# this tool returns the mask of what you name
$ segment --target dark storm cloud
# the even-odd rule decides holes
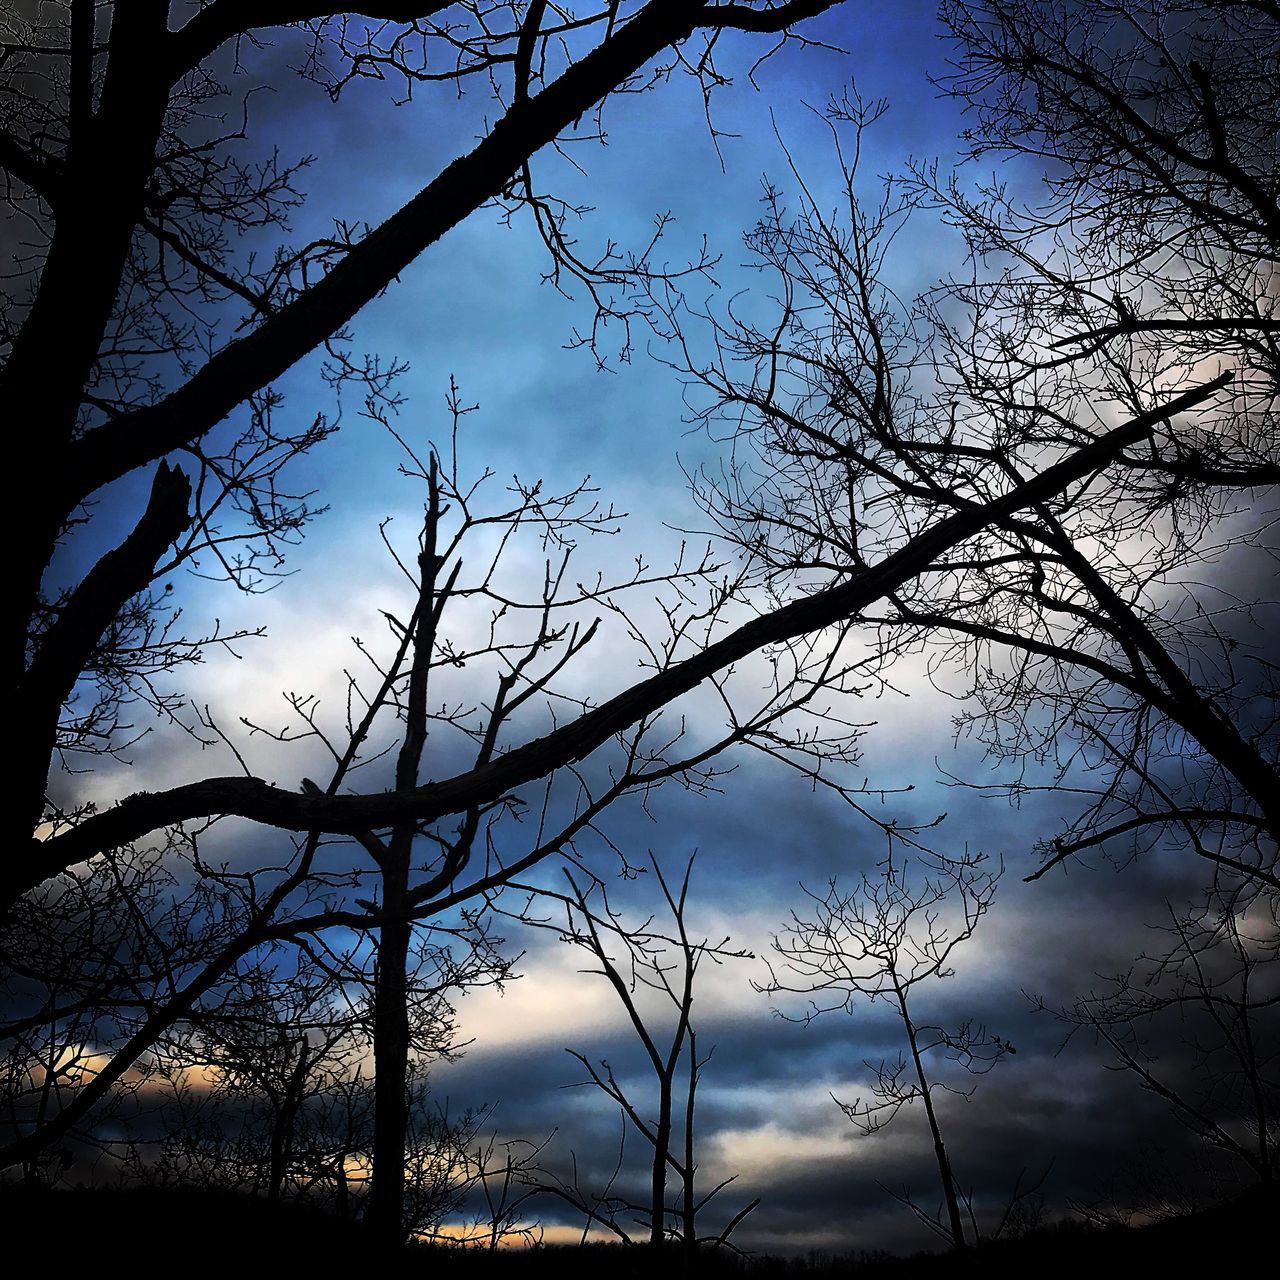
[[[1176,1156],[1192,1152],[1192,1140],[1128,1074],[1104,1071],[1106,1055],[1081,1034],[1062,1047],[1066,1028],[1028,998],[1041,995],[1050,1005],[1069,1003],[1103,975],[1123,971],[1149,942],[1166,904],[1194,894],[1202,874],[1183,859],[1150,857],[1125,869],[1076,867],[1035,884],[1022,883],[1031,844],[1070,813],[1071,800],[1051,795],[1016,812],[999,800],[931,785],[930,767],[909,801],[920,814],[940,805],[949,812],[939,840],[1004,855],[1009,867],[995,906],[974,939],[955,956],[956,977],[918,992],[916,1016],[948,1025],[972,1016],[1013,1043],[1018,1051],[983,1078],[939,1068],[939,1079],[974,1091],[971,1100],[947,1096],[941,1107],[947,1141],[961,1179],[983,1212],[997,1215],[1020,1173],[1032,1181],[1052,1165],[1043,1189],[1052,1210],[1100,1196],[1126,1158],[1164,1145]],[[803,1026],[780,1018],[748,981],[766,976],[759,960],[738,962],[734,981],[701,1004],[700,1041],[716,1047],[700,1095],[700,1143],[718,1177],[731,1172],[736,1151],[745,1163],[735,1191],[764,1201],[743,1229],[743,1241],[761,1248],[920,1246],[929,1242],[905,1210],[888,1203],[882,1186],[909,1187],[931,1208],[937,1172],[921,1115],[905,1112],[884,1134],[857,1137],[829,1095],[851,1101],[870,1084],[864,1060],[894,1059],[903,1048],[901,1027],[888,1005],[859,1006],[853,1014],[828,1013]],[[801,900],[799,882],[819,884],[832,874],[849,880],[882,857],[883,838],[782,770],[755,762],[744,770],[758,810],[728,796],[707,802],[669,794],[655,805],[669,867],[695,845],[699,851],[690,916],[695,931],[714,932],[699,920],[740,921],[734,941],[765,954],[769,934]],[[616,1156],[617,1119],[598,1095],[562,1087],[583,1077],[565,1046],[608,1060],[637,1099],[652,1097],[652,1086],[630,1031],[619,1023],[581,1031],[568,999],[561,1011],[565,1035],[522,1047],[480,1038],[469,1056],[438,1079],[452,1093],[465,1086],[467,1101],[501,1097],[501,1120],[530,1138],[558,1130],[549,1157],[572,1150],[607,1177]],[[617,904],[652,910],[651,886],[618,885]],[[652,843],[654,827],[638,824],[635,835]],[[551,941],[533,938],[530,961]],[[518,982],[507,999],[522,999]]]
[[[905,1211],[887,1202],[885,1188],[909,1188],[927,1208],[936,1202],[936,1168],[921,1112],[907,1111],[881,1135],[858,1137],[826,1092],[833,1087],[851,1102],[863,1057],[894,1056],[902,1043],[891,1015],[828,1017],[806,1028],[775,1022],[702,1026],[700,1035],[717,1046],[700,1095],[700,1150],[717,1177],[729,1172],[735,1150],[747,1157],[734,1193],[741,1202],[760,1194],[764,1202],[744,1229],[743,1240],[757,1247],[921,1247],[929,1242]],[[1159,1101],[1141,1093],[1131,1077],[1102,1070],[1101,1056],[1083,1039],[1056,1055],[1062,1031],[1048,1017],[1010,1008],[1001,1029],[1018,1043],[1019,1052],[987,1076],[968,1082],[954,1072],[946,1079],[975,1085],[971,1099],[941,1094],[941,1119],[958,1176],[982,1213],[998,1212],[1021,1172],[1025,1182],[1048,1172],[1043,1191],[1055,1208],[1101,1196],[1125,1157],[1156,1145],[1189,1150],[1190,1136],[1171,1127]],[[501,1097],[495,1125],[500,1133],[539,1139],[556,1130],[546,1161],[563,1172],[573,1151],[585,1185],[602,1186],[615,1168],[620,1116],[596,1090],[563,1087],[583,1077],[580,1066],[550,1045],[521,1052],[487,1052],[479,1045],[467,1060],[438,1077],[439,1086],[464,1103]],[[652,1098],[652,1086],[627,1034],[577,1046],[611,1063],[635,1099]],[[644,1155],[631,1137],[629,1178],[642,1185]]]
[[[1201,879],[1184,861],[1148,857],[1123,872],[1073,868],[1026,886],[1034,843],[1058,830],[1079,802],[1068,795],[1032,795],[1020,808],[938,781],[943,771],[982,784],[998,781],[971,743],[952,753],[951,703],[921,686],[910,700],[867,700],[854,718],[880,721],[863,739],[867,786],[902,792],[865,801],[875,816],[909,825],[948,816],[931,841],[1003,857],[1009,869],[991,915],[955,962],[957,977],[920,994],[920,1014],[946,1022],[974,1016],[1019,1049],[976,1086],[972,1100],[947,1099],[942,1115],[960,1179],[983,1205],[997,1204],[1023,1167],[1035,1175],[1054,1160],[1046,1191],[1055,1206],[1092,1195],[1122,1155],[1156,1139],[1179,1144],[1162,1108],[1125,1076],[1104,1072],[1101,1054],[1081,1037],[1057,1055],[1062,1029],[1023,993],[1067,1003],[1094,974],[1122,970],[1142,947],[1166,897],[1181,900]],[[500,474],[574,482],[587,472],[633,516],[608,553],[618,565],[678,540],[658,522],[686,525],[693,515],[673,458],[699,459],[712,446],[686,437],[679,381],[646,359],[594,379],[588,358],[558,350],[584,312],[535,283],[546,262],[527,226],[508,231],[488,212],[455,230],[356,320],[356,347],[410,359],[402,426],[416,437],[442,433],[441,395],[452,373],[481,408],[464,440],[469,459]],[[887,1005],[825,1015],[805,1027],[778,1017],[749,981],[767,976],[761,958],[734,963],[698,1007],[699,1037],[716,1048],[701,1096],[701,1141],[709,1168],[742,1174],[725,1203],[764,1198],[741,1233],[742,1243],[771,1248],[913,1246],[928,1240],[879,1185],[909,1186],[932,1207],[936,1172],[920,1114],[905,1113],[883,1134],[859,1139],[828,1094],[851,1100],[869,1081],[863,1060],[897,1056],[901,1029]],[[789,51],[761,72],[768,93],[753,98],[741,84],[724,102],[725,175],[705,134],[689,126],[701,104],[688,91],[618,101],[610,110],[611,147],[590,162],[588,240],[644,241],[653,211],[677,215],[668,257],[677,261],[707,233],[712,251],[725,254],[724,294],[757,279],[741,270],[740,232],[755,218],[760,172],[785,172],[768,113],[818,191],[831,182],[829,136],[805,106],[844,90],[853,72],[867,97],[889,94],[895,106],[868,139],[867,174],[899,167],[907,154],[952,153],[959,120],[928,88],[923,71],[938,64],[931,3],[842,7],[821,32],[854,56]],[[636,862],[651,848],[671,871],[698,850],[690,923],[760,953],[807,887],[872,871],[887,849],[883,832],[792,772],[748,754],[717,795],[697,797],[668,786],[649,806],[626,801],[606,817],[608,837]],[[616,1009],[591,1022],[580,1015],[602,980],[549,962],[564,946],[545,932],[500,926],[531,976],[511,984],[502,1002],[462,1001],[462,1033],[476,1042],[432,1075],[438,1097],[453,1109],[497,1103],[492,1123],[501,1137],[555,1138],[545,1158],[562,1171],[574,1151],[585,1179],[601,1187],[613,1170],[620,1131],[616,1109],[583,1079],[566,1047],[611,1062],[638,1100],[653,1097],[644,1061]],[[377,545],[377,521],[388,512],[415,520],[421,497],[396,477],[394,444],[351,412],[341,435],[300,469],[334,507],[292,562],[301,572],[267,601],[244,606],[245,622],[268,618],[276,647],[210,666],[233,722],[251,695],[275,708],[278,689],[328,690],[351,655],[347,636],[377,625],[380,584],[394,585]],[[286,72],[297,51],[282,37],[266,66],[280,91],[255,105],[283,152],[318,156],[302,182],[313,198],[297,221],[296,238],[329,232],[329,218],[377,219],[414,192],[476,133],[483,96],[384,113],[386,86],[357,84],[346,110]],[[185,753],[157,739],[137,746],[132,787],[215,771],[194,745]],[[903,237],[902,292],[929,285],[944,267],[935,228]],[[280,382],[299,421],[334,407],[309,361]],[[206,836],[206,854],[257,859],[267,840],[228,822]],[[314,769],[311,756],[257,744],[264,776],[292,786]],[[651,882],[616,884],[617,902],[639,917],[658,904]],[[456,742],[432,746],[435,777],[461,771],[474,750]],[[644,1152],[633,1137],[622,1187],[642,1188]],[[211,590],[193,601],[193,615],[224,616],[227,599]],[[573,183],[552,157],[539,158],[539,174]],[[594,869],[612,874],[611,855],[586,843]],[[1231,563],[1231,583],[1257,584],[1256,570]],[[636,671],[620,664],[603,678],[620,688]],[[527,829],[512,828],[502,851],[517,854]],[[572,1222],[566,1210],[544,1203],[547,1221]]]

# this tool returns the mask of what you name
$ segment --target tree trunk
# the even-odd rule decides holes
[[[697,1248],[695,1182],[695,1113],[698,1076],[697,1041],[692,1026],[688,1031],[688,1086],[686,1099],[682,1215],[683,1274],[690,1277],[695,1269]]]
[[[289,1122],[283,1110],[278,1110],[273,1119],[270,1141],[269,1162],[267,1182],[267,1200],[269,1204],[277,1204],[281,1200],[287,1162],[286,1151],[286,1127]]]
[[[407,1079],[409,1048],[409,1024],[407,1006],[407,959],[412,925],[407,921],[385,922],[379,931],[374,1000],[374,1123],[372,1187],[367,1221],[377,1247],[394,1251],[404,1243],[405,1151],[408,1122]],[[404,907],[408,884],[408,853],[390,852],[383,865],[383,906],[390,914]]]
[[[932,1138],[942,1186],[953,1247],[957,1250],[965,1250],[966,1242],[955,1183],[933,1104],[930,1086],[924,1070],[918,1047],[916,1031],[908,1010],[905,995],[895,979],[895,992],[906,1031]]]
[[[672,1126],[672,1090],[670,1077],[660,1079],[660,1101],[658,1122],[655,1132],[655,1143],[652,1168],[650,1245],[660,1248],[665,1238],[665,1192]]]

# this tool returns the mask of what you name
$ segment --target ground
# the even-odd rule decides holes
[[[248,1278],[278,1267],[294,1276],[310,1264],[326,1268],[370,1261],[370,1250],[359,1226],[295,1205],[272,1206],[260,1199],[223,1192],[85,1189],[44,1192],[11,1185],[0,1189],[0,1229],[10,1252],[25,1247],[60,1270],[68,1265],[171,1264],[200,1273],[237,1268]],[[1012,1241],[985,1245],[962,1258],[950,1255],[765,1258],[743,1259],[722,1253],[700,1259],[696,1274],[712,1278],[744,1275],[763,1280],[785,1277],[938,1278],[1069,1274],[1082,1280],[1104,1280],[1112,1276],[1212,1277],[1222,1267],[1267,1275],[1274,1264],[1275,1223],[1280,1222],[1280,1188],[1258,1189],[1203,1213],[1138,1229],[1092,1229],[1067,1221]],[[668,1279],[683,1270],[678,1252],[656,1257],[647,1249],[595,1246],[508,1250],[492,1255],[474,1250],[407,1248],[395,1259],[379,1259],[379,1275],[446,1275],[462,1280],[528,1280],[545,1274],[575,1280],[606,1276],[611,1280]]]

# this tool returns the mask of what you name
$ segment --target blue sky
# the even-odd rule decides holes
[[[949,704],[908,671],[903,689],[856,713],[879,724],[867,736],[865,770],[876,786],[916,788],[891,804],[909,818],[949,813],[942,840],[1005,858],[1010,869],[992,914],[937,999],[1008,1034],[1020,1050],[967,1101],[944,1107],[961,1180],[992,1200],[1024,1165],[1034,1171],[1057,1159],[1046,1191],[1055,1205],[1097,1190],[1114,1155],[1158,1131],[1158,1111],[1082,1047],[1057,1058],[1058,1028],[1030,1011],[1024,991],[1070,1000],[1079,976],[1124,965],[1165,894],[1186,887],[1181,869],[1152,863],[1125,873],[1084,872],[1023,886],[1032,843],[1055,826],[1054,800],[1016,809],[941,785],[942,771],[983,779],[987,766],[970,745],[953,754]],[[524,218],[507,228],[486,209],[434,246],[353,324],[353,348],[409,361],[400,426],[417,440],[447,433],[443,399],[451,375],[478,410],[468,424],[464,454],[475,464],[565,487],[587,474],[629,518],[617,539],[585,550],[606,568],[642,552],[660,563],[679,540],[670,528],[699,522],[677,465],[714,457],[714,445],[688,430],[680,380],[640,343],[632,361],[600,373],[588,353],[563,349],[588,310],[538,283],[546,255]],[[849,51],[789,48],[759,71],[759,93],[746,84],[747,43],[724,51],[735,83],[716,97],[724,172],[705,129],[697,87],[684,81],[608,107],[609,147],[585,153],[586,178],[545,155],[534,166],[540,183],[595,207],[579,228],[584,246],[644,241],[655,213],[673,214],[666,252],[673,263],[696,251],[703,235],[721,260],[716,300],[757,285],[740,240],[757,215],[762,175],[790,182],[779,136],[816,192],[835,192],[829,132],[811,110],[854,84],[865,99],[888,98],[891,110],[868,135],[862,173],[869,186],[913,157],[955,162],[962,123],[955,103],[939,98],[926,77],[944,63],[930,2],[845,5],[813,25],[813,35]],[[926,1240],[876,1183],[911,1183],[933,1202],[929,1149],[916,1116],[875,1138],[857,1139],[830,1099],[866,1086],[863,1058],[897,1053],[893,1023],[878,1009],[800,1027],[779,1019],[750,983],[764,974],[760,961],[743,961],[716,975],[699,1033],[719,1048],[708,1073],[704,1134],[709,1168],[741,1172],[741,1200],[763,1196],[740,1241],[762,1249],[908,1247]],[[267,624],[269,636],[195,674],[193,695],[225,717],[271,712],[281,689],[328,687],[350,656],[349,636],[370,633],[395,582],[378,547],[377,521],[393,514],[407,530],[421,499],[395,472],[394,446],[347,403],[342,431],[301,468],[330,508],[291,560],[292,575],[265,598],[244,600],[194,578],[180,587],[191,618]],[[639,857],[648,848],[676,862],[700,851],[692,918],[760,954],[805,884],[867,870],[882,853],[882,837],[779,768],[745,758],[721,795],[697,799],[671,789],[655,801],[653,822],[634,804],[621,807],[610,832]],[[473,1047],[434,1078],[454,1106],[500,1102],[495,1122],[502,1137],[557,1135],[553,1152],[603,1167],[615,1135],[613,1114],[586,1091],[562,1089],[580,1077],[565,1047],[635,1066],[620,1015],[552,938],[513,931],[524,975],[505,992],[464,1001],[460,1025]],[[255,136],[290,154],[315,153],[296,237],[327,231],[330,218],[376,220],[416,191],[473,136],[487,99],[432,96],[393,111],[388,85],[368,84],[336,106],[317,89],[298,83],[259,102]],[[898,243],[890,281],[907,298],[959,263],[957,239],[922,215]],[[141,745],[128,787],[149,786],[227,767],[216,754]],[[296,422],[333,407],[312,359],[280,382]],[[265,773],[295,786],[307,760],[258,748]],[[602,697],[631,680],[634,665],[593,667]],[[618,900],[642,912],[649,886],[619,885]],[[111,793],[123,783],[109,771],[87,786]],[[284,42],[266,60],[292,57]]]
[[[852,52],[787,48],[759,70],[757,93],[745,79],[759,42],[738,39],[722,57],[735,82],[713,97],[716,126],[735,136],[722,139],[724,173],[704,122],[697,84],[678,77],[660,92],[613,100],[606,111],[608,146],[579,148],[588,175],[576,175],[559,158],[544,153],[533,166],[539,185],[593,209],[577,227],[585,257],[612,238],[625,248],[648,240],[655,215],[673,215],[663,257],[675,265],[697,254],[702,237],[722,260],[715,296],[724,299],[760,279],[745,269],[741,236],[756,218],[763,176],[782,181],[787,165],[775,129],[815,189],[835,191],[830,134],[815,112],[855,84],[865,99],[889,98],[892,109],[870,134],[864,173],[873,190],[877,175],[901,168],[908,157],[954,157],[959,117],[955,103],[939,99],[926,79],[942,55],[929,3],[842,7],[813,25],[815,35]],[[507,229],[493,210],[483,210],[422,256],[394,287],[360,315],[354,347],[408,360],[406,421],[430,429],[451,374],[482,411],[478,419],[487,463],[568,481],[587,470],[616,492],[620,485],[676,511],[686,502],[681,486],[672,480],[674,454],[699,447],[686,438],[678,380],[638,350],[631,364],[597,377],[589,354],[562,351],[573,330],[590,321],[584,301],[569,302],[538,282],[547,256],[526,217]],[[324,234],[331,218],[376,220],[412,194],[472,140],[489,100],[479,91],[458,102],[430,94],[396,111],[386,110],[389,87],[360,85],[352,100],[333,105],[320,90],[304,86],[266,99],[259,135],[290,154],[314,153],[316,161],[303,179],[309,198],[296,234]],[[367,481],[380,441],[353,429],[320,458],[318,476],[342,523],[381,511],[382,490]],[[895,282],[908,295],[932,282],[941,268],[937,228],[922,221],[918,235],[901,246]],[[303,366],[284,385],[296,413],[315,392],[314,370]]]

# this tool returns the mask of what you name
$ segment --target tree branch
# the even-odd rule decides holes
[[[69,449],[65,464],[65,498],[72,506],[99,487],[203,435],[252,394],[306,356],[386,288],[422,252],[487,201],[498,196],[522,164],[662,50],[687,38],[708,15],[707,0],[654,0],[537,95],[512,107],[472,151],[450,163],[419,193],[360,242],[317,283],[252,332],[219,350],[185,385],[158,404],[129,413],[97,429]],[[837,0],[796,0],[759,16],[770,23],[790,22],[828,8]],[[720,7],[721,25],[742,26],[751,11],[734,5]]]
[[[426,821],[489,802],[562,766],[584,758],[616,734],[698,686],[705,679],[763,647],[812,632],[855,615],[917,575],[942,554],[994,522],[1051,497],[1092,474],[1168,418],[1204,402],[1235,376],[1227,371],[1116,428],[988,504],[974,503],[938,522],[885,559],[837,584],[750,621],[695,655],[631,687],[576,720],[467,773],[407,790],[368,796],[310,796],[279,788],[253,777],[214,777],[157,794],[140,793],[48,840],[34,842],[24,863],[7,869],[8,893],[18,894],[97,852],[136,840],[161,827],[219,815],[236,815],[282,829],[350,834],[407,820]]]

